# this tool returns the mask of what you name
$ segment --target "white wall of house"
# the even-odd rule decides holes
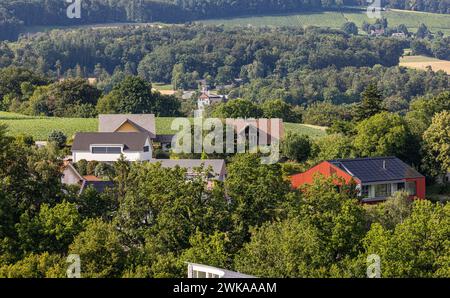
[[[123,145],[113,144],[91,144],[91,151],[72,151],[72,159],[74,163],[75,163],[81,160],[91,161],[108,162],[114,162],[121,158],[121,154],[123,154],[127,161],[148,161],[152,159],[152,147],[151,143],[148,138],[144,146],[148,146],[149,150],[148,152],[144,152],[144,148],[142,148],[142,151],[134,152],[121,150],[122,153],[92,153],[92,147],[103,147],[101,146],[110,147],[119,147],[123,148]]]
[[[61,182],[66,185],[77,185],[79,184],[82,177],[78,174],[69,166],[67,166],[62,173]]]
[[[80,151],[75,151],[77,152],[73,152],[73,162],[77,162],[81,160],[91,161],[108,162],[114,162],[120,159],[121,154],[94,154],[88,151],[84,152]],[[123,155],[127,161],[148,161],[152,159],[152,152],[151,148],[149,152],[124,152]]]

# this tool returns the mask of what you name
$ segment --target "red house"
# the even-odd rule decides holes
[[[343,178],[346,183],[354,181],[357,185],[362,201],[366,203],[371,203],[385,200],[397,191],[404,190],[408,192],[411,198],[425,199],[426,191],[425,177],[417,171],[396,157],[379,157],[375,158],[341,159],[339,160],[325,161],[303,173],[298,174],[291,177],[292,187],[297,188],[306,184],[311,184],[317,175],[321,174],[325,177],[336,177]]]

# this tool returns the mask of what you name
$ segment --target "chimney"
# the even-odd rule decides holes
[[[386,169],[386,160],[383,160],[383,169],[387,170]]]

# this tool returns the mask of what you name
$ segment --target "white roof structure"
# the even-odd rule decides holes
[[[196,278],[194,274],[194,272],[199,272],[206,273],[206,278],[211,275],[218,276],[218,278],[233,278],[237,279],[244,278],[256,278],[256,277],[249,275],[243,274],[238,272],[234,272],[229,270],[218,268],[206,265],[199,264],[193,263],[187,263],[188,265],[188,278]]]

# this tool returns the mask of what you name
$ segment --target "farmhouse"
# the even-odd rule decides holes
[[[217,103],[221,103],[226,101],[227,100],[227,96],[225,95],[221,95],[213,94],[205,88],[204,88],[200,96],[199,96],[197,104],[198,104],[198,109],[200,110],[204,110],[206,106],[209,106]]]
[[[298,188],[306,184],[311,184],[317,175],[321,175],[325,177],[335,177],[340,178],[347,183],[356,183],[362,202],[371,203],[385,200],[397,191],[404,190],[413,198],[425,199],[425,193],[426,189],[425,182],[425,177],[414,169],[396,157],[378,157],[376,158],[342,159],[338,160],[325,161],[303,173],[292,176],[291,181],[293,187]],[[336,179],[336,184],[341,183]]]

